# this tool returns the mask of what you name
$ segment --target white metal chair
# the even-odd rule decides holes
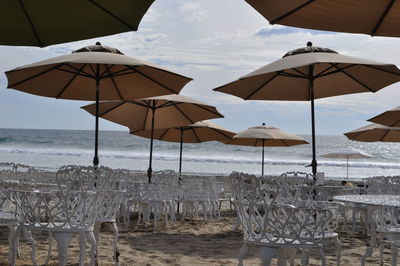
[[[98,254],[99,238],[100,229],[103,223],[111,223],[113,231],[113,257],[116,265],[119,265],[119,254],[117,246],[118,238],[118,228],[116,222],[117,216],[119,212],[122,201],[126,192],[127,182],[129,171],[121,169],[114,169],[103,167],[102,166],[98,172],[102,177],[97,176],[96,183],[99,187],[97,191],[102,194],[103,201],[98,212],[94,229],[94,233],[96,241],[96,254]],[[98,183],[103,182],[100,184]]]
[[[20,189],[9,192],[11,201],[15,204],[16,209],[15,211],[18,224],[17,232],[24,229],[31,230],[37,230],[50,232],[58,244],[58,251],[59,265],[66,265],[68,254],[68,245],[73,235],[78,234],[80,237],[80,257],[79,264],[84,265],[85,248],[86,236],[91,244],[90,261],[93,266],[95,262],[96,248],[96,243],[93,231],[94,223],[103,200],[102,195],[96,191],[101,189],[100,184],[101,172],[101,168],[71,166],[61,167],[57,174],[56,178],[59,184],[56,188],[42,191],[34,190]],[[11,265],[15,265],[16,254],[13,251]],[[16,246],[16,236],[12,240],[14,251]],[[36,265],[36,260],[32,262]]]
[[[308,254],[307,250],[313,248],[319,250],[322,265],[326,264],[322,243],[326,236],[332,233],[327,229],[333,215],[332,211],[328,209],[310,208],[309,207],[299,208],[286,204],[280,204],[275,201],[280,189],[278,184],[262,177],[258,177],[235,172],[232,177],[234,195],[244,235],[243,244],[239,253],[239,265],[243,265],[243,259],[247,251],[249,245],[255,245],[260,247],[262,263],[264,265],[270,265],[272,258],[278,257],[280,263],[288,258],[283,255],[288,254],[292,264],[294,263],[294,256],[297,249],[302,249],[302,265],[308,265]]]
[[[383,258],[384,244],[386,243],[390,245],[392,258],[391,265],[394,266],[398,265],[397,262],[398,252],[397,248],[400,244],[400,207],[388,207],[383,206],[373,209],[372,217],[375,223],[375,228],[371,237],[371,243],[367,250],[365,255],[361,258],[361,265],[364,265],[366,257],[371,256],[377,240],[378,242],[380,253],[380,265],[383,265]]]

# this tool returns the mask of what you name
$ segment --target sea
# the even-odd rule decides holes
[[[31,165],[41,169],[54,170],[64,165],[91,165],[94,153],[94,132],[81,130],[48,130],[26,129],[0,129],[0,162],[13,162]],[[347,166],[346,159],[328,159],[320,156],[343,148],[352,147],[370,154],[371,158],[349,160],[349,180],[357,180],[371,176],[390,175],[400,175],[400,144],[394,143],[369,143],[350,141],[343,136],[317,136],[317,150],[318,172],[324,172],[325,178],[338,179],[347,179]],[[217,142],[207,142],[198,144],[183,144],[183,155],[182,172],[189,174],[214,175],[228,175],[233,171],[237,171],[255,174],[261,174],[261,148],[229,145]],[[137,171],[146,171],[149,163],[149,154],[150,140],[129,134],[125,131],[99,131],[99,157],[101,165],[117,168],[125,168]],[[265,174],[279,174],[290,171],[311,172],[311,167],[305,167],[311,163],[311,145],[301,145],[290,147],[265,147]],[[179,143],[160,141],[155,140],[153,152],[153,171],[169,169],[179,171]],[[311,136],[301,135],[310,142]]]

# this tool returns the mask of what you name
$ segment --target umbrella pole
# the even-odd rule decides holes
[[[264,143],[265,141],[263,138],[262,143],[262,176],[264,176],[264,145],[265,147]]]
[[[155,110],[155,108],[152,108],[152,116],[151,133],[150,151],[149,166],[149,167],[147,171],[148,178],[148,182],[151,183],[152,169],[152,159],[153,147],[154,129]]]
[[[346,159],[347,157],[347,182],[349,179],[349,175],[348,162],[349,157],[347,155]]]
[[[183,143],[183,135],[184,131],[181,127],[180,132],[180,154],[179,169],[179,178],[181,181],[182,165],[182,159]]]
[[[314,65],[310,65],[309,68],[309,87],[310,93],[311,109],[311,113],[312,133],[312,162],[311,162],[313,177],[314,181],[316,181],[317,167],[316,153],[315,134],[315,121],[314,100],[314,80],[313,75],[314,69]]]
[[[99,85],[100,81],[99,78],[96,78],[96,109],[95,128],[95,153],[93,161],[94,166],[98,166],[99,162],[98,155],[98,134],[99,128],[98,130],[99,124]],[[98,71],[99,65],[97,65],[97,73]]]

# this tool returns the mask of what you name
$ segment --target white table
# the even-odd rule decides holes
[[[333,200],[355,204],[366,210],[366,220],[365,218],[366,226],[366,231],[368,228],[368,224],[372,219],[372,213],[374,209],[380,206],[393,207],[400,207],[400,196],[394,195],[342,195],[340,196],[335,196]],[[376,231],[373,225],[372,235],[371,237],[372,241],[371,245],[367,248],[366,252],[361,259],[361,265],[364,265],[366,257],[372,256],[372,252],[375,245],[376,235]]]
[[[336,196],[332,199],[343,202],[348,202],[362,205],[375,206],[400,207],[400,196],[394,195],[339,195],[341,196]]]

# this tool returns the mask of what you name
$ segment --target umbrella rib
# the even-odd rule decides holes
[[[136,73],[136,70],[131,68],[126,67],[128,68],[117,71],[113,73],[113,76],[119,76],[126,75],[134,73]],[[105,76],[104,77],[104,78],[108,78],[109,76],[107,75]]]
[[[29,23],[31,27],[37,41],[40,47],[43,47],[44,45],[41,40],[37,31],[25,6],[23,2],[23,0],[19,0],[20,5],[22,8]]]
[[[382,15],[379,19],[377,23],[374,27],[371,33],[370,33],[372,36],[375,35],[375,34],[381,25],[384,20],[391,9],[396,0],[391,0],[391,1],[385,9]]]
[[[304,78],[308,78],[308,75],[304,73],[296,68],[292,68],[292,70],[296,71],[297,73],[301,74],[301,76],[295,75],[291,73],[288,73],[283,71],[281,72],[289,75],[292,77]]]
[[[93,66],[93,64],[89,64],[90,69],[91,69],[94,74],[95,79],[96,78],[100,75],[97,75],[100,73],[97,73]],[[88,74],[90,75],[89,72]]]
[[[107,110],[102,113],[99,114],[99,118],[100,117],[110,112],[126,103],[125,101],[119,103],[118,104],[110,109]]]
[[[267,81],[260,86],[260,87],[255,90],[250,94],[246,97],[243,99],[248,100],[250,98],[265,86],[268,84],[278,76],[279,76],[279,72],[277,73]]]
[[[194,105],[202,109],[212,113],[219,117],[220,118],[222,118],[225,117],[218,112],[219,111],[215,112],[215,111],[211,109],[211,110],[202,105],[194,103]]]
[[[384,141],[384,139],[390,132],[389,128],[385,133],[380,140],[380,141]]]
[[[368,68],[370,68],[381,71],[386,73],[393,74],[399,76],[400,76],[400,74],[395,72],[390,71],[385,69],[382,69],[372,65],[362,65]]]
[[[106,69],[110,76],[110,78],[121,100],[124,100],[123,96],[122,96],[120,91],[114,78],[111,74],[110,68],[106,65],[105,64]]]
[[[337,66],[333,66],[336,68],[346,75],[347,76],[356,82],[361,85],[368,90],[372,92],[376,92],[374,90],[370,88],[366,85],[348,73],[341,68]]]
[[[102,79],[105,78],[111,78],[109,77],[113,76],[110,71],[110,70],[113,66],[113,64],[104,64],[105,70],[99,75]],[[108,73],[108,75],[104,75],[107,73]],[[110,65],[109,69],[108,66],[108,65]]]
[[[167,133],[170,129],[169,128],[167,129],[163,132],[159,138],[159,140],[162,140],[163,138]]]
[[[56,65],[39,73],[33,75],[29,77],[12,84],[11,84],[8,86],[9,88],[20,85],[21,84],[25,82],[35,78],[44,74],[46,74],[46,73],[58,68],[60,66],[64,64],[59,64],[61,65]]]
[[[148,79],[160,86],[166,89],[174,94],[177,94],[177,92],[172,89],[171,89],[159,82],[147,75],[136,69],[134,69],[136,72]]]
[[[326,76],[333,74],[339,73],[346,69],[356,66],[357,66],[356,64],[352,64],[344,67],[342,67],[333,71],[326,73],[329,69],[337,67],[340,64],[336,63],[330,63],[331,66],[317,74],[315,77],[316,78],[318,78]]]
[[[191,128],[191,129],[193,132],[193,133],[195,136],[198,142],[201,143],[202,142],[199,137],[195,130],[195,128]]]
[[[105,8],[99,4],[97,3],[93,0],[90,0],[88,1],[97,7],[102,10],[106,13],[111,16],[124,25],[130,30],[135,31],[136,29],[136,28],[120,18],[120,17],[117,16],[110,11]]]
[[[172,103],[172,107],[173,106],[188,120],[192,125],[194,123],[180,108],[174,103]]]
[[[78,72],[75,72],[75,74],[73,76],[62,89],[58,94],[56,97],[57,100],[60,97],[76,78],[78,76],[79,76],[80,71],[88,64],[83,64],[81,68],[80,68]]]
[[[149,108],[150,106],[149,102],[148,102],[144,100],[143,101],[145,104],[138,102],[135,100],[127,100],[126,102],[130,103],[131,104],[138,105],[145,108]]]
[[[72,74],[76,74],[74,73],[78,72],[80,71],[80,73],[79,75],[82,76],[89,78],[95,78],[95,77],[84,71],[83,70],[79,71],[81,70],[80,69],[65,63],[64,62],[64,66],[66,66],[71,68],[74,70],[71,70],[60,68],[59,67],[63,66],[61,65],[57,67],[56,66],[56,70],[66,72]]]
[[[304,7],[314,2],[314,0],[310,0],[308,1],[284,14],[276,18],[271,20],[270,23],[270,24],[274,24],[287,17],[298,11]]]
[[[219,134],[220,134],[225,137],[229,139],[233,139],[232,138],[221,131],[211,127],[207,127],[210,129],[218,133]]]
[[[313,77],[317,78],[321,76],[324,75],[324,73],[325,73],[336,66],[338,64],[336,63],[330,63],[330,65],[325,69],[320,72]],[[327,75],[331,74],[333,72],[328,72],[330,73],[326,74]],[[336,70],[332,71],[335,72],[335,71]]]

